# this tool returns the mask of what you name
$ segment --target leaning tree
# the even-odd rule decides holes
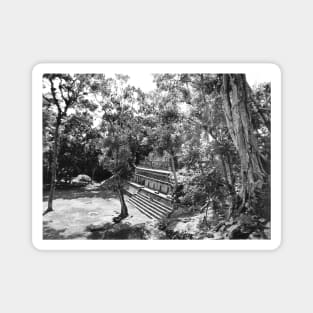
[[[79,107],[83,109],[88,107],[89,103],[88,99],[85,97],[87,85],[87,81],[86,76],[81,75],[59,74],[43,74],[43,107],[52,112],[55,117],[53,134],[52,139],[52,146],[51,171],[50,189],[47,209],[43,213],[44,215],[53,210],[53,199],[55,190],[59,148],[60,132],[61,127],[68,116],[70,109],[73,111]]]
[[[102,150],[103,154],[102,163],[103,167],[111,172],[112,176],[103,183],[102,187],[112,189],[118,194],[121,206],[121,210],[119,215],[112,219],[116,224],[128,216],[128,209],[124,198],[125,186],[130,178],[133,174],[137,151],[139,148],[137,137],[139,136],[141,127],[140,124],[141,121],[139,113],[140,104],[143,95],[141,91],[127,84],[128,76],[116,75],[116,79],[108,78],[103,75],[97,75],[92,78],[91,88],[94,99],[101,108],[102,120],[99,130],[102,137]]]

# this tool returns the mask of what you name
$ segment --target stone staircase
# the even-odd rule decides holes
[[[160,219],[166,216],[170,213],[172,212],[172,208],[168,206],[161,202],[151,198],[147,195],[139,192],[135,194],[128,198],[128,201],[142,213],[151,219]]]

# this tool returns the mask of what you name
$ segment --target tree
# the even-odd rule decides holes
[[[229,216],[235,208],[240,212],[244,208],[254,208],[257,213],[268,216],[269,205],[263,202],[262,195],[269,194],[269,174],[270,168],[269,164],[270,118],[270,87],[267,83],[253,91],[247,83],[244,75],[238,74],[172,74],[154,75],[159,91],[166,92],[168,98],[178,104],[188,104],[190,108],[190,114],[182,120],[184,132],[184,136],[182,151],[185,159],[193,163],[192,166],[195,170],[197,165],[203,176],[210,172],[206,179],[216,181],[217,186],[225,185],[231,198]],[[213,169],[218,169],[221,174],[213,177]],[[202,160],[209,160],[205,170]],[[210,194],[214,193],[215,188],[207,188]],[[241,190],[237,193],[237,188],[240,184]]]
[[[254,207],[256,210],[259,204],[257,195],[262,189],[270,174],[266,170],[264,164],[268,161],[260,151],[257,140],[256,133],[256,129],[253,127],[251,109],[251,90],[247,82],[244,74],[223,74],[222,77],[223,86],[222,91],[224,111],[229,133],[240,157],[242,186],[240,194],[242,201],[239,211],[246,207]]]
[[[67,180],[72,177],[76,176],[83,173],[89,175],[93,181],[94,180],[96,171],[99,167],[99,159],[102,153],[99,147],[100,134],[94,125],[94,117],[90,112],[87,111],[83,112],[77,112],[67,118],[60,136],[59,151],[58,164],[57,179],[63,179]]]
[[[208,136],[208,144],[210,153],[219,165],[225,183],[232,198],[231,211],[238,206],[236,191],[237,163],[240,169],[240,184],[241,188],[239,195],[241,202],[238,209],[239,213],[245,207],[268,217],[269,213],[269,203],[262,203],[264,194],[269,194],[269,174],[270,168],[269,164],[270,116],[270,87],[267,83],[253,91],[248,84],[244,74],[181,74],[180,76],[176,75],[176,88],[185,99],[185,101],[190,103],[195,110],[191,116],[193,122],[200,122],[202,129]]]
[[[184,118],[179,109],[179,105],[185,100],[182,94],[182,88],[180,88],[179,81],[182,75],[176,74],[154,74],[154,80],[157,84],[157,91],[159,95],[155,97],[154,101],[157,108],[156,115],[158,121],[158,125],[156,129],[157,139],[157,151],[161,154],[165,151],[168,153],[170,161],[170,165],[174,178],[174,192],[176,191],[178,186],[177,171],[177,154],[180,152],[183,139],[184,127]]]
[[[53,111],[56,113],[55,118],[52,149],[51,164],[51,171],[50,190],[48,202],[48,208],[44,211],[44,215],[53,210],[53,200],[55,188],[58,159],[59,146],[60,128],[64,120],[67,116],[69,109],[74,107],[77,103],[86,104],[89,102],[83,97],[86,86],[86,81],[83,75],[55,74],[44,74],[43,79],[44,88],[43,89],[43,106],[49,107]]]
[[[159,124],[156,129],[157,139],[157,151],[161,154],[165,151],[168,153],[170,161],[170,165],[174,178],[175,185],[174,186],[174,190],[176,190],[178,185],[176,163],[176,157],[180,149],[182,142],[182,137],[181,124],[179,123],[180,117],[177,108],[172,104],[168,104],[164,109],[160,111],[158,118]]]
[[[200,73],[198,74],[177,74],[171,79],[176,81],[172,84],[176,89],[175,93],[177,98],[184,108],[184,113],[181,122],[183,125],[183,143],[181,147],[182,159],[188,169],[192,170],[193,174],[189,176],[189,180],[184,183],[186,195],[185,200],[190,203],[190,199],[199,199],[191,202],[195,204],[198,200],[201,204],[205,199],[212,199],[212,197],[221,203],[225,203],[227,197],[227,206],[231,206],[229,199],[234,198],[235,190],[235,184],[234,165],[236,162],[236,151],[229,136],[222,106],[221,98],[218,89],[217,75],[213,74],[208,74]]]
[[[128,216],[128,209],[124,197],[124,187],[133,174],[138,146],[136,144],[140,129],[140,119],[136,107],[142,98],[142,93],[137,89],[128,85],[127,82],[128,78],[121,75],[116,75],[116,79],[107,79],[102,75],[97,75],[93,80],[91,86],[95,100],[102,107],[102,123],[100,128],[101,135],[103,139],[102,143],[104,156],[102,163],[104,167],[110,170],[113,175],[104,182],[103,186],[117,191],[121,206],[121,211],[119,215],[112,220],[117,223]]]

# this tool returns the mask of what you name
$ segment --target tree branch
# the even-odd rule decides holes
[[[53,79],[50,76],[49,80],[51,85],[50,88],[53,98],[55,104],[56,104],[59,114],[62,115],[63,113],[63,112],[60,106],[58,99],[57,99],[55,90],[56,90]]]

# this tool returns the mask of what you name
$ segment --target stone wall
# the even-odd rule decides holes
[[[136,169],[134,177],[132,181],[138,184],[156,191],[162,193],[166,195],[171,194],[172,190],[173,187],[169,177],[170,173],[162,173],[154,172],[150,170],[138,169]]]

